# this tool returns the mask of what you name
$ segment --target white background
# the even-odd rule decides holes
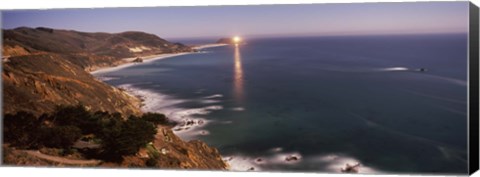
[[[0,0],[0,10],[11,9],[40,9],[63,8],[82,8],[105,7],[128,7],[161,6],[183,6],[206,5],[243,5],[266,4],[296,4],[300,3],[304,4],[313,3],[332,3],[367,2],[390,2],[387,0],[230,0],[226,1],[214,0],[187,0],[165,1],[139,0],[113,0],[109,1],[95,0],[5,0]],[[184,171],[162,170],[148,170],[104,169],[64,168],[42,168],[20,167],[0,167],[0,176],[69,176],[73,177],[80,176],[100,176],[107,177],[112,176],[116,177],[149,176],[186,176],[217,177],[221,176],[242,177],[294,177],[311,177],[315,176],[334,177],[346,177],[351,176],[358,177],[373,176],[371,175],[326,174],[322,173],[281,173],[259,172],[221,172],[199,171]],[[472,2],[478,6],[480,5],[480,0],[472,0]],[[480,177],[480,172],[476,172],[474,177]],[[400,176],[398,175],[374,175],[377,176]],[[406,2],[415,0],[408,0],[398,1],[395,2]],[[434,0],[437,1],[444,1],[442,0]],[[407,175],[413,177],[414,175]]]

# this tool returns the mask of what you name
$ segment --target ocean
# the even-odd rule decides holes
[[[95,75],[111,85],[124,88],[132,93],[143,97],[145,103],[144,110],[164,113],[172,119],[184,123],[173,130],[185,140],[199,139],[218,149],[226,161],[232,165],[232,170],[247,171],[338,172],[347,165],[360,164],[359,173],[445,173],[454,174],[467,173],[467,34],[454,34],[434,35],[425,35],[298,37],[261,38],[246,39],[245,43],[237,46],[231,45],[204,49],[199,52],[136,65],[118,70]]]

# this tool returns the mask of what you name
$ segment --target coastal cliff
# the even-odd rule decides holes
[[[98,68],[114,66],[124,63],[124,58],[139,57],[168,53],[191,52],[196,50],[182,44],[169,42],[154,35],[141,32],[128,32],[112,34],[104,33],[91,33],[45,28],[29,28],[23,27],[10,30],[3,30],[2,65],[3,101],[3,117],[10,117],[6,123],[16,128],[24,127],[26,131],[19,131],[11,140],[16,141],[29,136],[35,136],[29,138],[38,141],[36,130],[43,134],[66,131],[65,136],[60,142],[70,141],[68,146],[57,147],[47,143],[39,142],[32,144],[17,146],[12,142],[6,141],[3,146],[4,152],[4,163],[11,165],[68,166],[140,167],[176,168],[197,169],[227,169],[227,165],[222,159],[217,150],[199,141],[184,142],[171,131],[168,125],[160,125],[155,130],[148,145],[142,144],[138,145],[138,151],[122,156],[121,160],[112,162],[90,156],[81,152],[71,152],[73,140],[79,144],[79,138],[97,138],[105,136],[105,132],[92,135],[75,123],[66,125],[57,122],[61,119],[54,118],[49,120],[44,117],[62,117],[63,112],[59,112],[59,108],[67,106],[79,106],[87,113],[79,114],[73,114],[82,120],[89,121],[100,118],[116,117],[121,122],[127,122],[133,119],[144,117],[140,109],[141,100],[120,89],[108,85],[96,79],[88,72]],[[12,123],[12,119],[31,120],[24,117],[32,117],[31,121],[25,121],[18,124]],[[13,128],[6,127],[4,134],[15,132]],[[151,148],[162,155],[152,157]],[[36,128],[27,127],[34,122]],[[109,147],[103,144],[101,151]],[[99,120],[95,123],[104,126]],[[121,124],[124,128],[129,126]],[[107,142],[105,138],[101,142]],[[66,151],[71,153],[62,153]]]
[[[72,63],[64,58],[64,56],[52,53],[45,53],[47,54],[29,55],[11,57],[6,61],[3,62],[2,80],[3,84],[3,110],[4,114],[13,113],[24,111],[39,115],[45,113],[52,112],[58,105],[74,105],[81,104],[93,111],[99,111],[118,112],[127,116],[132,114],[137,115],[142,114],[138,108],[140,104],[140,100],[134,97],[130,96],[125,92],[97,80],[91,75],[79,66]]]
[[[167,53],[192,52],[196,50],[182,44],[169,42],[155,35],[142,32],[137,32],[133,31],[118,33],[89,33],[70,30],[60,30],[41,27],[37,28],[20,27],[9,30],[3,30],[3,40],[2,57],[7,58],[19,56],[44,54],[47,53],[54,53],[60,55],[64,55],[64,59],[89,71],[93,70],[99,67],[114,66],[123,63],[122,59],[127,58],[162,54]]]
[[[2,62],[4,69],[2,73],[4,88],[4,105],[4,113],[14,113],[20,111],[27,111],[37,114],[51,112],[56,105],[69,105],[82,104],[96,111],[120,112],[127,115],[140,114],[138,107],[140,101],[117,89],[98,81],[86,71],[91,71],[99,68],[119,65],[126,62],[123,58],[147,56],[166,53],[191,52],[195,50],[182,44],[169,42],[152,34],[140,32],[126,32],[113,34],[105,33],[89,33],[67,30],[60,30],[41,27],[37,28],[20,27],[12,30],[3,30]]]

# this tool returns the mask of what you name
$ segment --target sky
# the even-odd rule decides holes
[[[220,37],[237,35],[242,36],[308,36],[402,34],[459,33],[468,33],[468,2],[405,2],[395,3],[359,3],[325,4],[279,5],[212,6],[170,7],[72,9],[30,10],[16,10],[2,11],[2,29],[10,29],[23,26],[32,27],[47,27],[59,29],[65,29],[89,32],[105,32],[114,33],[128,31],[142,31],[155,34],[164,38],[187,38]]]

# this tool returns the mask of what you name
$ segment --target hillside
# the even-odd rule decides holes
[[[35,28],[20,27],[10,30],[3,30],[3,44],[2,53],[4,58],[36,54],[53,53],[64,55],[67,60],[74,64],[86,69],[92,67],[117,65],[122,58],[136,57],[166,53],[191,52],[195,50],[180,43],[172,43],[161,38],[155,35],[142,32],[126,32],[110,34],[111,33],[88,33],[69,30],[60,30],[41,27]]]
[[[139,100],[128,95],[117,89],[98,81],[87,72],[99,67],[112,66],[125,62],[122,58],[135,57],[166,53],[189,52],[194,50],[182,44],[171,43],[154,35],[141,32],[126,32],[113,34],[103,33],[92,33],[44,28],[33,28],[21,27],[11,30],[3,30],[2,64],[4,69],[2,73],[4,97],[4,113],[14,113],[20,111],[27,111],[38,114],[52,111],[56,105],[71,105],[82,104],[96,111],[120,112],[127,115],[140,113],[138,108]]]
[[[147,114],[140,112],[140,100],[121,90],[99,81],[88,72],[96,68],[121,64],[123,58],[138,57],[167,53],[190,52],[195,50],[182,44],[171,43],[154,35],[141,32],[127,32],[114,34],[102,33],[91,33],[43,28],[27,28],[23,27],[10,30],[3,30],[2,60],[3,108],[4,127],[2,128],[5,139],[3,146],[3,163],[11,165],[60,166],[142,167],[205,169],[226,169],[227,167],[217,150],[199,141],[184,142],[170,130],[171,125],[160,125],[154,129],[150,125],[149,120],[142,120]],[[99,147],[97,156],[91,156],[91,152],[82,152],[83,148],[73,147],[83,138],[89,138],[93,136]],[[98,154],[104,155],[108,152],[124,151],[116,144],[118,139],[133,141],[122,145],[131,149],[126,153],[113,153],[121,159],[113,161]],[[143,138],[137,138],[144,130],[149,130]],[[73,109],[68,106],[77,106],[72,112],[64,111]],[[139,127],[131,122],[137,122]],[[94,133],[90,132],[96,126]],[[148,146],[145,142],[152,142]]]
[[[15,114],[8,114],[4,116],[4,125],[3,130],[5,134],[3,148],[4,152],[3,163],[10,165],[66,166],[91,166],[114,167],[150,167],[179,169],[227,169],[227,164],[223,162],[218,151],[202,142],[196,140],[185,142],[174,134],[171,129],[176,123],[169,120],[165,115],[156,113],[146,113],[141,116],[131,116],[125,118],[118,114],[105,112],[92,112],[81,106],[67,106],[56,109],[53,113],[35,116],[26,112],[19,112]]]
[[[100,111],[119,112],[126,115],[136,114],[140,114],[138,107],[141,101],[136,98],[132,97],[118,89],[101,82],[85,71],[80,66],[73,64],[61,55],[51,53],[49,54],[27,55],[14,57],[10,57],[8,60],[3,62],[2,82],[3,84],[3,108],[4,114],[9,113],[15,113],[19,111],[25,111],[33,113],[37,115],[53,111],[57,105],[74,105],[81,104],[95,111]]]

